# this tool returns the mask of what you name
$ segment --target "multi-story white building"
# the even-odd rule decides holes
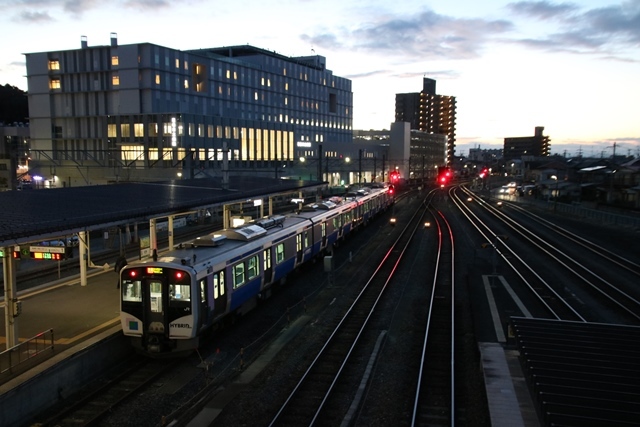
[[[353,94],[350,80],[332,75],[323,56],[288,57],[249,45],[182,51],[148,43],[118,45],[116,35],[111,33],[111,44],[106,46],[89,46],[84,36],[79,49],[26,54],[31,140],[31,166],[53,186],[73,186],[113,182],[185,178],[203,175],[216,176],[225,171],[276,176],[301,156],[317,156],[321,149],[325,157],[337,156],[343,145],[352,143]]]

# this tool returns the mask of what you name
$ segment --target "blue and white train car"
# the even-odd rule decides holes
[[[147,354],[157,354],[187,351],[197,348],[201,334],[227,316],[243,315],[256,306],[258,300],[269,297],[273,286],[284,281],[289,273],[302,264],[329,251],[356,228],[366,223],[393,203],[393,196],[385,188],[364,190],[341,199],[333,199],[306,206],[295,214],[275,216],[253,222],[239,228],[222,230],[180,245],[152,261],[143,261],[126,266],[121,272],[121,325],[124,334],[132,338],[133,346]]]

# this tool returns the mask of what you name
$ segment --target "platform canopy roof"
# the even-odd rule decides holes
[[[129,222],[146,221],[151,218],[183,213],[209,207],[293,192],[316,189],[325,184],[321,182],[279,179],[254,176],[230,177],[228,188],[223,188],[222,178],[182,180],[162,182],[132,183],[92,186],[0,192],[0,248],[76,233],[83,230],[90,231]]]

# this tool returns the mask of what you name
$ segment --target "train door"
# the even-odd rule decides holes
[[[213,274],[213,299],[214,297],[213,306],[214,306],[213,317],[215,318],[222,314],[226,312],[227,306],[227,299],[225,289],[225,274],[224,269],[218,272]]]
[[[198,295],[200,303],[200,309],[199,311],[200,315],[197,323],[199,327],[205,326],[209,324],[209,316],[208,301],[210,297],[207,291],[207,277],[198,280],[199,288],[199,293]]]
[[[302,233],[300,233],[296,235],[296,251],[297,255],[296,260],[296,265],[301,263],[302,262],[303,254],[303,242]]]
[[[326,221],[325,221],[321,223],[321,248],[323,249],[326,247],[327,243],[327,225]]]
[[[271,248],[263,249],[263,260],[264,280],[264,284],[268,284],[271,283],[273,276],[273,272],[271,254]]]
[[[145,316],[144,323],[147,327],[146,333],[150,333],[154,334],[163,333],[168,336],[169,332],[169,326],[167,321],[168,317],[164,315],[167,310],[168,299],[166,294],[167,286],[166,282],[163,278],[155,277],[146,281],[146,293],[143,289],[143,299]]]

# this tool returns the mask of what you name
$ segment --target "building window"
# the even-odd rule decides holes
[[[61,80],[58,78],[51,78],[49,84],[49,88],[53,90],[57,89],[61,89]]]
[[[143,137],[144,135],[144,127],[143,123],[134,123],[134,136],[137,137]]]
[[[122,138],[126,138],[130,137],[130,124],[126,123],[122,123],[124,124],[121,124],[121,136]]]
[[[112,78],[112,85],[114,86],[118,86],[119,84],[119,76],[117,75],[113,75]]]
[[[178,68],[180,67],[180,61],[179,59],[175,59],[175,67]]]
[[[156,73],[155,80],[156,85],[159,85],[161,80],[160,77],[160,76],[161,75],[157,74]]]
[[[116,138],[117,136],[117,129],[116,124],[108,124],[107,127],[107,134],[108,138]]]
[[[185,79],[184,82],[184,88],[187,89],[189,88],[189,83],[188,79]]]
[[[111,57],[111,65],[114,66],[118,66],[119,64],[119,60],[118,56],[115,56],[115,55]]]
[[[126,161],[132,161],[143,160],[144,147],[140,145],[123,145],[121,148],[121,160]]]
[[[60,65],[59,60],[49,60],[48,65],[48,69],[54,71],[56,70],[60,70]]]

